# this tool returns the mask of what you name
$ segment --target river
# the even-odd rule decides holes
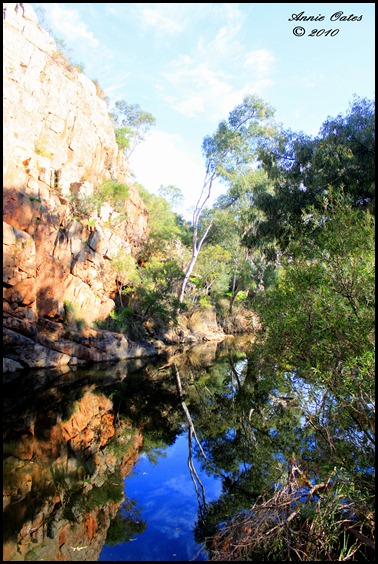
[[[207,504],[219,498],[222,488],[221,476],[205,470],[203,458],[187,418],[189,411],[177,387],[177,376],[181,385],[192,393],[202,378],[206,382],[220,361],[224,377],[224,360],[217,360],[228,345],[214,342],[151,359],[137,359],[113,364],[70,370],[36,370],[8,377],[4,386],[4,560],[45,560],[158,561],[207,560],[207,554],[194,532],[199,515]]]
[[[297,551],[297,542],[316,534],[311,516],[328,509],[327,494],[345,505],[345,476],[361,475],[364,487],[369,487],[373,476],[373,450],[362,442],[358,425],[350,418],[344,432],[345,410],[336,419],[329,416],[337,405],[331,392],[297,371],[279,367],[278,358],[269,356],[250,339],[230,339],[219,342],[209,342],[181,350],[173,349],[156,358],[131,360],[112,364],[57,370],[38,370],[6,376],[3,388],[3,507],[3,561],[194,561],[242,559],[244,554],[271,559],[282,553],[283,539],[290,541],[289,550]],[[289,515],[288,507],[300,508]],[[325,489],[327,495],[314,494]]]

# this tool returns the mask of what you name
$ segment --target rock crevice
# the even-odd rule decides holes
[[[66,344],[70,339],[62,330],[58,340],[49,339],[41,330],[41,321],[48,320],[65,327],[68,309],[81,326],[91,327],[94,322],[106,319],[113,310],[117,287],[112,261],[120,252],[136,256],[147,235],[148,221],[147,211],[132,181],[131,172],[124,154],[119,151],[106,102],[99,96],[95,83],[68,63],[59,50],[54,40],[39,24],[30,4],[5,3],[3,25],[3,133],[4,137],[3,168],[3,290],[4,329],[7,344],[3,369],[50,367],[62,364],[103,360],[143,352],[143,347],[125,341],[119,347],[119,336],[94,331],[91,345]],[[116,210],[105,202],[94,205],[94,196],[101,182],[115,180],[128,186],[128,196]],[[151,347],[145,347],[145,354],[151,354]],[[100,345],[105,339],[107,346]]]

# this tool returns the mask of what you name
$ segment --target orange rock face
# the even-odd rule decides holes
[[[4,8],[3,31],[3,136],[4,140],[3,167],[4,292],[3,298],[8,344],[13,340],[13,331],[38,343],[33,352],[20,357],[20,351],[28,345],[17,337],[5,354],[4,370],[42,366],[57,366],[84,360],[89,356],[66,355],[59,350],[49,353],[50,345],[40,343],[36,329],[38,318],[61,323],[65,320],[65,303],[73,308],[76,320],[90,325],[95,321],[106,319],[114,308],[114,298],[117,291],[116,274],[110,261],[120,253],[135,254],[147,236],[148,213],[131,180],[131,173],[125,156],[119,152],[106,102],[99,97],[93,82],[68,64],[60,54],[54,40],[39,25],[30,4],[5,4]],[[93,195],[102,181],[113,179],[129,186],[128,198],[124,201],[124,215],[105,204],[98,209],[93,204]],[[99,353],[95,360],[104,359]]]

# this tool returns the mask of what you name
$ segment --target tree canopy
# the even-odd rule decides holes
[[[143,141],[151,127],[155,125],[156,120],[152,114],[142,109],[139,104],[130,104],[123,100],[115,101],[115,107],[111,114],[114,123],[116,140],[119,148],[124,151],[127,157],[131,156],[137,145]]]

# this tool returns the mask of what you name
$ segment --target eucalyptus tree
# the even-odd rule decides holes
[[[212,219],[201,225],[200,219],[211,196],[214,181],[219,178],[227,184],[235,171],[249,170],[256,161],[259,143],[264,138],[272,134],[274,130],[272,119],[274,115],[274,110],[258,97],[250,95],[244,98],[243,102],[231,111],[227,120],[222,121],[213,135],[204,137],[202,148],[205,159],[206,171],[201,192],[194,210],[192,226],[193,232],[191,254],[191,258],[186,268],[185,275],[178,294],[179,302],[183,302],[188,282],[199,254],[213,224]]]
[[[214,245],[208,244],[204,246],[195,266],[193,272],[192,282],[196,289],[196,293],[204,298],[203,303],[208,303],[208,296],[217,296],[225,294],[228,290],[230,284],[232,273],[232,257],[228,250],[218,244]]]
[[[115,130],[116,141],[119,148],[123,151],[128,158],[132,154],[138,144],[143,141],[150,128],[155,125],[156,121],[155,117],[149,112],[142,109],[139,104],[129,104],[125,100],[115,101],[115,107],[110,115],[113,121]]]
[[[259,226],[265,219],[265,215],[255,204],[257,198],[262,194],[271,193],[273,189],[273,184],[263,169],[254,167],[248,170],[236,170],[228,177],[229,187],[226,193],[219,197],[215,203],[212,211],[215,219],[213,228],[208,241],[222,244],[230,253],[232,257],[232,282],[230,288],[230,299],[229,312],[232,313],[234,303],[239,293],[244,292],[250,296],[265,288],[268,282],[268,272],[273,264],[269,247],[265,239],[255,241],[253,246],[246,244],[246,236],[256,232]],[[270,242],[270,246],[274,246],[274,239]]]
[[[345,115],[341,114],[334,118],[328,117],[321,127],[319,135],[314,138],[301,132],[297,133],[290,130],[281,130],[279,134],[271,137],[260,147],[259,158],[275,190],[259,194],[254,204],[265,214],[265,221],[261,222],[256,231],[249,232],[246,236],[246,243],[253,247],[257,241],[274,239],[280,244],[281,250],[285,250],[291,238],[300,237],[304,226],[303,213],[308,207],[313,205],[318,209],[323,208],[323,199],[329,192],[330,188],[351,198],[352,204],[361,208],[374,210],[375,192],[375,101],[355,97]]]

